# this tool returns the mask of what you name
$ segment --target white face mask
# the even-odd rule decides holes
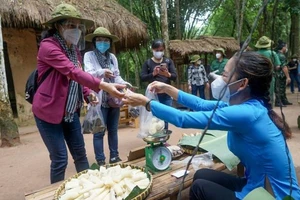
[[[63,30],[63,38],[68,42],[74,45],[77,45],[81,35],[82,31],[80,29],[74,28],[76,29],[67,29]]]
[[[157,51],[153,51],[153,56],[157,59],[161,59],[163,57],[164,53],[164,52]]]
[[[222,54],[220,53],[216,53],[216,57],[217,59],[221,58]]]
[[[223,80],[222,76],[218,76],[211,84],[212,95],[215,99],[219,99],[221,97],[223,88],[224,88],[225,91],[224,95],[223,96],[220,100],[225,102],[229,103],[231,97],[237,94],[239,91],[234,92],[236,93],[230,94],[230,91],[229,86],[239,82],[243,80],[243,79],[238,80],[231,83],[226,86],[226,82]],[[223,87],[227,87],[225,88]]]
[[[294,58],[293,61],[296,62],[298,60]]]
[[[201,60],[198,60],[195,64],[199,66],[203,63],[202,62]]]
[[[286,52],[285,53],[289,52],[288,51],[288,48],[286,48]]]

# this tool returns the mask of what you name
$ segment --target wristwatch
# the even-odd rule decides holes
[[[150,102],[154,100],[152,99],[146,102],[148,103],[145,104],[145,108],[148,112],[152,111],[150,109]]]

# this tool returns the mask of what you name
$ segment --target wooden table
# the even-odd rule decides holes
[[[185,166],[182,164],[171,164],[171,169],[166,171],[161,172],[153,175],[153,186],[150,195],[145,199],[150,200],[157,200],[166,198],[170,198],[171,200],[176,199],[179,191],[180,185],[182,181],[182,178],[177,179],[177,178],[171,176],[171,173],[181,169],[185,169]],[[24,196],[26,200],[52,200],[54,196],[55,191],[59,186],[63,182],[59,182],[49,186],[33,192],[28,193]],[[189,169],[190,172],[185,179],[184,189],[190,187],[192,183],[193,177],[195,172],[191,166]],[[129,164],[140,166],[145,166],[145,157],[141,157],[143,158],[138,158],[124,163]],[[220,171],[225,169],[225,165],[222,163],[215,163],[213,169]],[[181,160],[189,156],[184,154],[180,159]]]

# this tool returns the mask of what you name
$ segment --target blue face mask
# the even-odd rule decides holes
[[[96,42],[96,47],[102,54],[106,52],[110,47],[110,43],[108,42],[98,41],[100,42]]]

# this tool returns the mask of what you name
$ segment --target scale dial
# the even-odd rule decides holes
[[[159,147],[154,148],[152,158],[152,163],[155,168],[162,171],[167,169],[171,163],[172,159],[172,155],[168,148],[167,148],[163,146],[159,146]]]

